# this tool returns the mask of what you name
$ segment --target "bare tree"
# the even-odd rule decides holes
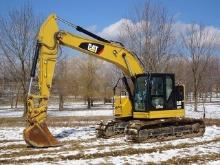
[[[66,96],[75,96],[75,98],[80,94],[79,92],[80,82],[80,78],[81,70],[77,68],[77,64],[80,64],[81,60],[78,56],[74,57],[69,57],[67,54],[63,56],[62,59],[58,60],[57,65],[55,72],[54,88],[53,86],[53,88],[59,96],[59,110],[63,110],[64,101]]]
[[[134,16],[125,21],[121,32],[120,40],[127,45],[128,49],[129,48],[137,54],[143,63],[146,71],[153,72],[162,72],[167,70],[167,65],[173,54],[172,52],[174,40],[173,30],[172,32],[173,21],[172,17],[169,17],[168,14],[164,8],[158,5],[153,5],[150,1],[146,1],[143,6],[139,6],[134,9]]]
[[[191,68],[193,88],[194,104],[194,110],[197,111],[198,97],[198,93],[205,75],[204,74],[205,72],[215,49],[215,36],[201,25],[195,24],[191,24],[184,34],[182,34],[183,48],[183,54],[187,55],[186,56],[186,59],[190,65],[188,66]]]
[[[216,74],[215,86],[216,96],[219,97],[220,97],[220,73],[219,75],[220,71],[220,57],[217,57],[216,60],[217,64],[216,71],[218,74]]]
[[[36,34],[38,28],[39,20],[34,14],[32,9],[30,5],[27,4],[22,7],[18,9],[14,9],[9,12],[7,16],[0,16],[0,48],[3,53],[4,58],[7,60],[7,69],[13,79],[13,81],[22,83],[21,84],[23,96],[23,101],[25,109],[24,112],[25,116],[27,108],[26,102],[27,88],[26,84],[28,79],[28,74],[30,70],[31,62],[33,51],[35,47],[34,38]]]
[[[60,111],[63,110],[64,103],[64,99],[67,94],[68,96],[68,83],[67,81],[69,76],[67,70],[68,70],[67,61],[67,57],[65,56],[64,58],[57,63],[57,67],[55,75],[55,87],[57,90],[59,97],[59,109]]]
[[[1,60],[0,67],[0,95],[2,95],[3,94],[5,81],[4,76],[4,62],[2,57],[0,53],[0,62]]]
[[[95,96],[99,93],[100,89],[100,76],[97,72],[100,66],[100,61],[97,59],[91,56],[86,56],[88,57],[82,57],[80,62],[78,62],[78,69],[80,73],[79,79],[81,83],[80,87],[81,93],[87,101],[88,108],[92,108],[91,107],[93,104],[93,100]]]
[[[217,91],[217,86],[219,78],[220,68],[220,61],[218,56],[213,55],[210,59],[210,61],[207,65],[206,67],[206,71],[203,74],[203,79],[200,90],[201,90],[202,93],[204,93],[203,95],[205,99],[209,98],[210,103],[212,101],[213,93]]]
[[[80,78],[79,80],[80,74],[80,70],[78,69],[78,65],[77,65],[81,60],[79,56],[72,56],[74,57],[69,57],[67,58],[65,63],[66,71],[65,70],[66,77],[63,83],[65,83],[66,87],[69,90],[66,90],[67,95],[70,95],[75,97],[75,100],[77,96],[79,96],[80,92],[79,94]]]
[[[113,95],[113,88],[118,79],[118,75],[116,71],[116,69],[114,65],[107,62],[102,62],[104,63],[100,64],[100,68],[102,68],[97,71],[98,75],[99,73],[99,78],[100,90],[99,94],[101,97],[101,99],[103,99],[105,105],[106,102],[110,102]],[[119,73],[121,74],[121,70]]]
[[[81,56],[69,57],[65,56],[67,57],[58,61],[56,70],[55,75],[55,79],[53,89],[53,93],[57,93],[59,96],[59,109],[61,110],[63,109],[64,99],[67,96],[78,96],[85,99],[89,109],[93,104],[93,100],[96,99],[102,100],[106,100],[111,98],[113,93],[112,91],[113,85],[112,80],[116,74],[111,73],[112,66],[107,64],[107,63],[90,56]]]

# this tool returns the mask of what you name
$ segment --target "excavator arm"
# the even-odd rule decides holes
[[[111,42],[100,37],[76,25],[76,30],[77,30],[91,36],[86,38],[84,37],[69,33],[68,31],[60,31],[57,23],[57,19],[56,15],[52,14],[46,19],[40,28],[37,38],[37,44],[31,72],[31,79],[30,83],[28,96],[27,101],[28,105],[27,118],[27,126],[24,130],[24,139],[28,145],[36,147],[45,147],[56,146],[61,145],[50,132],[47,126],[46,122],[48,101],[54,73],[57,57],[59,46],[66,46],[84,53],[101,59],[109,62],[116,65],[126,76],[130,77],[134,77],[138,74],[143,73],[144,71],[136,56],[131,52],[121,45],[117,43]],[[31,88],[33,79],[35,75],[37,64],[38,66],[38,78],[39,94],[35,95],[31,93]]]

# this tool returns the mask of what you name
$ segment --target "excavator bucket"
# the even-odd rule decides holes
[[[45,122],[41,122],[43,123],[37,124],[32,125],[27,128],[25,128],[23,133],[25,142],[29,145],[29,146],[42,148],[43,147],[54,147],[62,145],[51,133],[48,128],[46,123]]]

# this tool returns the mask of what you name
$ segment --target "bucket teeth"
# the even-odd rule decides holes
[[[43,122],[39,124],[35,124],[30,126],[24,130],[23,134],[25,142],[29,145],[29,146],[42,148],[43,147],[51,147],[60,146],[61,144],[51,133],[48,128],[46,123],[44,122]]]

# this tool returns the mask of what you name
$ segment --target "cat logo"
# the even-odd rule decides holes
[[[104,49],[104,45],[96,43],[94,43],[84,42],[80,44],[79,47],[80,48],[90,52],[96,54],[100,55]]]
[[[88,50],[94,53],[97,53],[98,47],[97,45],[94,45],[90,43],[88,45]]]

